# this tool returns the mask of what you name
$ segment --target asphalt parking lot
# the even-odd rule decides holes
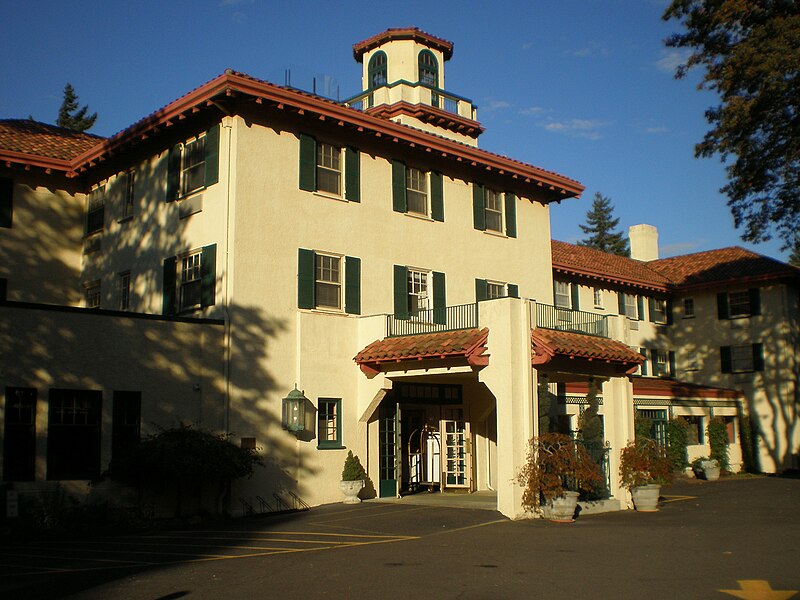
[[[357,505],[331,505],[292,515],[239,519],[214,527],[87,540],[43,541],[0,547],[0,598],[160,599],[195,598],[455,598],[478,599],[531,598],[713,599],[732,598],[800,598],[800,479],[761,478],[681,483],[666,489],[660,513],[623,512],[581,516],[574,524],[559,525],[541,521],[510,521],[492,511],[367,502]]]

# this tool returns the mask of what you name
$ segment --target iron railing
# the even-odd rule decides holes
[[[593,313],[557,307],[545,304],[535,303],[535,314],[531,320],[540,328],[572,332],[607,338],[608,334],[608,319],[606,315],[600,315]]]
[[[465,304],[417,311],[415,314],[387,315],[387,337],[396,337],[400,336],[477,328],[478,324],[478,303]]]
[[[604,478],[604,484],[596,489],[591,493],[587,495],[587,500],[596,500],[609,498],[611,495],[611,476],[609,460],[610,452],[610,447],[607,443],[599,442],[587,442],[580,439],[575,442],[585,448],[595,463],[601,468]]]
[[[418,87],[430,90],[430,105],[458,115],[460,114],[460,104],[464,103],[469,106],[469,110],[465,107],[466,112],[475,113],[470,100],[445,91],[441,89],[435,88],[419,83],[413,83],[402,80],[382,87],[391,88],[401,84],[405,84],[411,87],[417,88]],[[343,101],[346,106],[364,111],[374,106],[374,93],[377,89],[368,90]]]

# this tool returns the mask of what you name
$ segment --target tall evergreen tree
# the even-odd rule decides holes
[[[586,225],[579,225],[584,234],[589,234],[587,238],[578,242],[579,245],[590,247],[605,252],[623,256],[629,256],[628,240],[623,233],[614,231],[619,223],[619,218],[613,218],[613,207],[609,198],[602,196],[600,192],[596,192],[594,198],[591,209],[586,214]]]
[[[66,83],[64,90],[64,95],[62,104],[59,110],[57,125],[69,129],[81,132],[88,130],[93,126],[98,116],[96,112],[87,116],[88,109],[88,105],[79,108],[78,97],[70,83]]]
[[[800,267],[800,236],[794,242],[792,246],[792,251],[789,257],[788,263],[796,267]]]

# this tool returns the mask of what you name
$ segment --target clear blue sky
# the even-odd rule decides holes
[[[33,118],[54,123],[66,81],[72,83],[83,102],[101,114],[92,132],[102,135],[113,134],[229,68],[282,84],[285,70],[291,69],[293,85],[310,89],[312,77],[332,76],[343,99],[360,91],[360,67],[352,57],[352,44],[390,27],[416,27],[454,42],[454,56],[446,65],[446,89],[475,101],[485,130],[479,146],[577,179],[587,187],[583,198],[552,207],[552,234],[556,239],[573,242],[583,237],[579,228],[596,190],[611,198],[622,227],[646,222],[658,226],[662,257],[737,244],[786,261],[777,240],[753,246],[742,242],[719,188],[726,182],[719,159],[693,159],[693,148],[707,129],[703,111],[717,101],[713,94],[696,90],[698,75],[677,82],[671,73],[681,57],[662,42],[678,25],[660,21],[667,0],[572,0],[429,2],[279,2],[264,0],[15,1],[0,0],[4,23],[0,51],[0,118]]]

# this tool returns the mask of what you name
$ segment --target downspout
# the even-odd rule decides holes
[[[230,267],[230,232],[231,226],[230,222],[231,204],[231,159],[232,133],[231,116],[223,118],[223,128],[228,131],[227,142],[226,223],[225,240],[225,274],[224,297],[224,362],[223,366],[224,394],[223,434],[229,433],[230,425],[230,400],[231,378],[231,362],[232,344],[231,339],[230,288],[231,284]]]

